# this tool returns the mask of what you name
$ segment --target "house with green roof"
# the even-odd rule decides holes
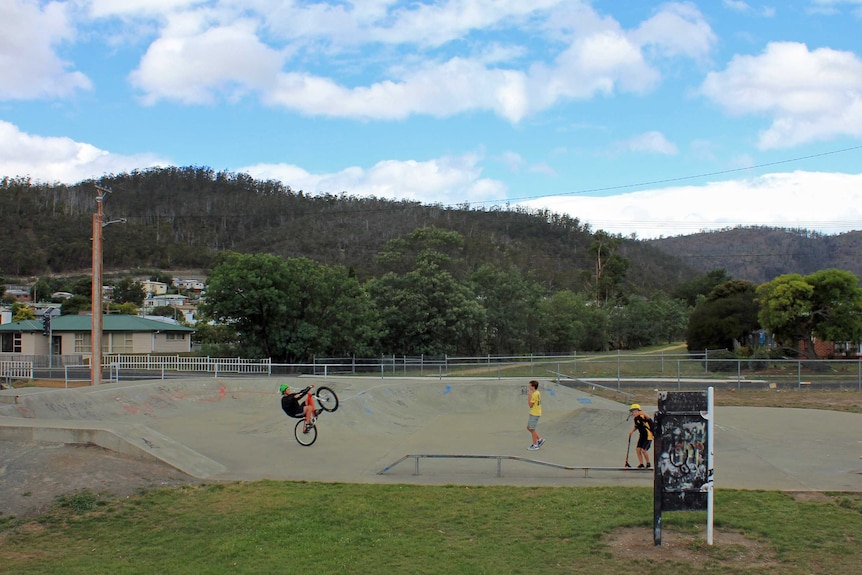
[[[0,359],[16,359],[22,356],[77,356],[88,361],[92,351],[91,330],[93,318],[89,315],[63,315],[51,317],[50,333],[46,335],[42,320],[25,320],[0,325]],[[104,315],[103,319],[102,342],[103,354],[174,354],[191,352],[191,336],[195,329],[171,322],[150,319],[129,315]]]

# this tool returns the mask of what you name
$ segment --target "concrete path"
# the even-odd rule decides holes
[[[542,379],[544,414],[538,429],[548,442],[537,452],[528,451],[526,380],[409,378],[219,378],[120,383],[71,390],[25,389],[0,391],[0,440],[62,443],[89,442],[135,456],[156,458],[198,478],[217,480],[282,479],[337,482],[455,484],[570,485],[652,485],[651,473],[597,469],[623,467],[627,448],[627,406]],[[862,414],[793,409],[724,407],[716,410],[715,464],[717,488],[799,490],[862,491]],[[286,417],[280,409],[278,387],[283,381],[296,388],[312,383],[335,388],[341,402],[338,411],[320,415],[318,440],[312,447],[301,447],[292,436],[296,420]],[[432,455],[417,461],[411,458],[391,466],[406,455]],[[643,405],[646,412],[653,412],[656,405]],[[637,464],[633,445],[629,461]],[[559,469],[553,466],[590,469]]]

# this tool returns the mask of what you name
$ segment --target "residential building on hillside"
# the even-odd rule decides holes
[[[206,286],[204,281],[199,279],[183,279],[176,276],[173,280],[173,284],[176,288],[197,293],[202,293],[205,289]]]
[[[168,284],[162,282],[146,279],[144,280],[140,280],[140,284],[141,284],[145,294],[154,295],[163,295],[167,293],[168,288]]]

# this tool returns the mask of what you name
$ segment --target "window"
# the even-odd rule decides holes
[[[123,332],[125,333],[113,333],[110,338],[111,340],[110,353],[133,353],[133,333]]]
[[[22,349],[22,338],[20,333],[3,333],[0,341],[0,345],[3,353],[21,353]]]
[[[168,332],[164,335],[166,335],[166,340],[169,341],[174,341],[178,340],[181,341],[185,339],[185,333],[180,333]]]
[[[91,338],[89,333],[76,333],[75,336],[74,351],[77,353],[90,353],[92,350],[92,345]]]

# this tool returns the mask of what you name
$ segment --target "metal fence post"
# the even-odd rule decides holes
[[[738,370],[737,376],[738,374],[737,383],[737,390],[739,391],[741,388],[741,359],[737,359],[738,368],[737,372]]]
[[[802,360],[796,359],[796,389],[802,389]]]

